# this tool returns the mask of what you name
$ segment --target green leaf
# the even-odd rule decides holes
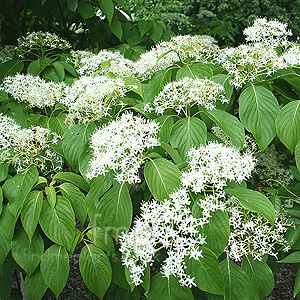
[[[24,63],[21,61],[14,60],[10,60],[0,64],[0,81],[1,81],[7,76],[13,76],[22,71],[24,67]]]
[[[144,174],[146,182],[152,194],[156,200],[161,201],[168,198],[170,193],[177,187],[180,185],[180,181],[181,173],[177,167],[171,162],[163,158],[158,158],[153,160],[149,161],[145,164]]]
[[[209,68],[206,64],[199,62],[194,64],[193,64],[190,66],[185,66],[178,70],[176,74],[176,80],[178,80],[184,77],[189,77],[194,79],[197,78],[205,79],[206,78],[211,78],[213,74],[213,73],[210,67]]]
[[[112,0],[98,0],[98,2],[102,11],[107,18],[109,23],[110,24],[113,18],[114,14],[114,5]]]
[[[79,260],[79,266],[82,277],[86,285],[89,289],[91,291],[98,297],[102,299],[106,291],[110,285],[112,277],[112,271],[110,263],[107,257],[103,251],[99,248],[94,245],[90,244],[86,244],[86,246],[82,249]]]
[[[273,206],[267,197],[261,193],[260,192],[244,188],[238,187],[234,188],[227,188],[226,187],[225,192],[237,198],[243,207],[251,211],[260,213],[263,216],[273,225],[274,225],[275,219],[275,211]]]
[[[0,226],[0,242],[1,240],[0,247],[0,267],[2,266],[5,261],[6,258],[11,248],[11,242],[5,234],[5,233],[1,225]]]
[[[115,249],[114,244],[112,238],[109,234],[106,228],[94,227],[96,228],[91,228],[87,233],[88,238],[97,246],[103,250],[110,253],[110,254],[114,254],[115,253]]]
[[[163,34],[163,25],[158,21],[153,21],[153,23],[152,27],[148,30],[151,39],[152,39],[154,43],[158,43],[161,39]]]
[[[280,111],[277,117],[276,122],[276,128],[278,136],[282,143],[292,152],[294,151],[296,146],[300,139],[300,100],[292,101],[285,105]]]
[[[295,281],[294,290],[294,297],[296,297],[296,296],[300,291],[300,269],[298,269]]]
[[[191,147],[198,147],[206,142],[207,136],[207,129],[205,123],[199,119],[194,117],[186,117],[188,118],[183,118],[177,121],[173,127],[171,132],[170,141],[173,148],[178,148],[179,155],[185,162],[187,159],[187,153]]]
[[[279,263],[300,263],[300,251],[295,251],[284,258],[281,260],[277,262]]]
[[[170,138],[171,132],[174,122],[173,117],[169,115],[158,116],[157,120],[161,126],[158,134],[159,140],[168,143]]]
[[[1,215],[3,208],[3,194],[1,186],[0,188],[0,215]]]
[[[88,140],[95,128],[95,124],[91,122],[87,124],[89,125],[85,125],[81,123],[77,124],[72,127],[64,134],[63,139],[62,146],[65,157],[70,165],[74,170],[77,174],[79,171],[79,164],[78,160],[83,149],[84,145]]]
[[[7,180],[6,181],[3,186],[4,195],[8,200],[8,207],[13,215],[17,216],[21,209],[24,201],[27,195],[38,180],[39,173],[36,167],[31,167],[31,168],[19,173],[13,177]]]
[[[12,243],[12,255],[15,260],[22,269],[29,275],[33,273],[40,262],[42,254],[44,253],[44,244],[43,240],[37,230],[32,237],[31,242],[26,233],[23,229],[20,229],[15,236]]]
[[[53,210],[48,203],[49,202],[44,202],[39,222],[42,229],[49,239],[58,244],[63,246],[70,251],[72,244],[73,240],[75,236],[75,217],[74,212],[70,203],[67,199],[59,195],[58,194],[56,206]]]
[[[84,21],[95,16],[95,8],[88,2],[86,2],[80,1],[78,6],[78,10],[77,10],[79,14],[80,14]]]
[[[164,149],[170,156],[176,165],[182,164],[183,162],[177,151],[178,150],[176,150],[168,144],[163,141],[160,141],[161,145],[159,146]]]
[[[27,72],[28,73],[34,76],[36,76],[40,74],[47,66],[51,65],[51,64],[53,60],[45,57],[42,57],[37,60],[30,63],[28,67]]]
[[[142,37],[150,30],[153,25],[153,23],[148,21],[142,20],[141,19],[138,23],[138,28]]]
[[[67,0],[68,9],[74,12],[75,12],[78,6],[78,1],[76,0]]]
[[[63,196],[69,200],[72,206],[76,216],[83,226],[85,222],[87,217],[87,210],[85,196],[79,189],[78,187],[70,183],[67,182],[60,185],[59,188]]]
[[[44,74],[43,74],[45,79],[49,79],[48,80],[56,82],[56,83],[59,82],[59,76],[54,67],[53,66],[49,66],[44,69]]]
[[[41,273],[45,283],[49,288],[53,291],[57,298],[62,291],[66,284],[69,274],[70,267],[69,262],[69,257],[67,252],[65,248],[59,245],[55,244],[48,248],[42,256],[41,261]]]
[[[262,86],[257,86],[251,85],[244,89],[239,98],[239,113],[240,119],[243,124],[247,130],[251,132],[254,136],[260,149],[264,150],[273,139],[276,133],[275,126],[275,120],[278,114],[279,110],[279,106],[276,98],[271,91],[266,88]]]
[[[77,78],[78,76],[77,72],[76,71],[72,65],[64,61],[60,61],[60,65],[61,63],[62,65],[66,71],[67,71],[72,75]]]
[[[30,241],[34,233],[39,220],[40,215],[43,203],[43,192],[41,191],[31,191],[27,196],[24,202],[21,212],[21,221],[24,228],[29,238]]]
[[[165,70],[160,70],[154,73],[151,78],[146,87],[144,93],[144,98],[146,102],[153,101],[155,97],[162,89],[167,83],[171,81],[172,70],[170,69],[163,69]]]
[[[120,257],[116,255],[117,256],[109,256],[110,261],[112,269],[112,281],[124,289],[130,290],[131,289],[127,281],[125,274],[125,268],[121,261]]]
[[[242,123],[234,116],[230,114],[225,111],[217,109],[210,111],[206,110],[205,113],[208,117],[220,127],[230,138],[234,146],[240,149],[243,147],[245,140],[245,131]]]
[[[296,145],[295,150],[295,158],[297,167],[299,172],[300,172],[300,139]]]
[[[242,268],[248,276],[252,284],[255,297],[256,300],[260,300],[262,299],[271,293],[274,287],[274,279],[272,271],[265,261],[254,260],[251,256],[246,255],[243,257]]]
[[[220,263],[221,267],[221,271],[224,277],[225,283],[225,300],[248,300],[253,299],[253,289],[250,281],[247,275],[243,269],[238,266],[233,262],[227,258]]]
[[[27,297],[31,300],[41,300],[46,291],[48,287],[45,283],[39,268],[30,276],[28,274],[25,279],[25,285],[26,293]]]
[[[203,257],[200,257],[199,260],[192,259],[188,257],[185,258],[185,263],[187,268],[186,271],[191,277],[195,277],[194,281],[199,289],[213,294],[224,295],[225,291],[224,283],[224,279],[222,274],[220,268],[219,262],[217,256],[209,249],[203,246],[202,251]]]
[[[52,186],[48,186],[50,187],[45,187],[45,192],[47,196],[47,200],[51,208],[54,209],[54,208],[56,204],[56,200],[57,200],[55,188]]]
[[[63,136],[66,131],[67,131],[69,127],[68,126],[65,122],[66,116],[63,114],[59,114],[58,116],[49,118],[49,128],[53,131],[62,136]]]
[[[2,233],[10,240],[12,240],[14,234],[15,226],[17,219],[17,217],[13,215],[7,207],[8,206],[3,206],[2,214],[0,216],[0,225]]]
[[[56,174],[55,174],[53,178],[53,182],[57,181],[58,180],[62,180],[70,182],[74,184],[78,187],[87,192],[88,192],[90,188],[89,185],[81,176],[71,172],[60,172]]]
[[[123,231],[127,231],[130,227],[132,220],[133,211],[132,204],[128,189],[125,183],[121,183],[123,184],[115,183],[112,188],[107,191],[101,199],[97,208],[98,215],[97,216],[97,223],[102,227],[108,227],[110,231],[114,238],[117,238],[119,234]]]
[[[203,225],[203,232],[206,237],[206,247],[212,250],[217,256],[221,255],[228,244],[228,240],[230,232],[229,219],[227,212],[219,210],[211,213],[211,217],[209,219],[209,223]]]
[[[0,181],[2,181],[6,179],[8,175],[9,163],[3,162],[1,163],[0,164]]]
[[[117,36],[120,41],[121,41],[123,33],[123,29],[121,23],[116,15],[114,15],[112,20],[110,24],[110,28],[113,34]]]
[[[164,277],[159,273],[158,272],[151,280],[150,287],[150,291],[147,297],[147,300],[192,300],[194,299],[193,295],[191,291],[188,287],[184,286],[181,286],[178,281],[175,277],[171,275],[169,278]]]
[[[10,292],[13,284],[13,277],[12,268],[8,261],[5,261],[4,264],[0,264],[0,299],[5,299],[6,297],[8,298]]]
[[[87,209],[90,221],[91,221],[92,225],[97,225],[95,220],[94,219],[94,215],[97,213],[96,208],[99,202],[99,198],[111,187],[112,183],[112,173],[110,170],[105,176],[101,175],[97,176],[99,177],[93,178],[90,182],[90,190],[86,197]]]
[[[63,81],[65,77],[65,70],[63,66],[60,62],[61,61],[57,61],[53,63],[53,65],[57,74],[59,78],[59,81]]]

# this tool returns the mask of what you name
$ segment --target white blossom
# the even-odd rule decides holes
[[[295,44],[287,49],[282,55],[282,57],[281,57],[288,67],[299,67],[300,65],[300,46]]]
[[[48,173],[54,171],[60,171],[62,166],[62,158],[57,155],[50,147],[52,144],[56,144],[60,138],[57,134],[52,132],[48,129],[37,126],[29,128],[23,128],[19,125],[10,117],[0,114],[0,162],[8,162],[13,164],[17,172],[21,171],[31,166],[36,166],[40,168],[43,173]]]
[[[153,102],[153,108],[157,114],[163,114],[166,109],[170,108],[174,109],[179,115],[182,111],[186,112],[187,108],[193,106],[194,104],[203,106],[207,109],[211,110],[216,108],[217,101],[224,103],[229,101],[225,97],[225,90],[222,85],[207,79],[203,79],[197,78],[193,79],[188,77],[184,77],[177,81],[171,82],[165,85],[163,89],[155,98]]]
[[[235,181],[239,183],[248,178],[251,177],[251,173],[255,166],[255,160],[250,153],[246,153],[242,154],[234,147],[227,146],[216,142],[210,142],[206,145],[202,145],[197,149],[195,148],[191,148],[188,153],[189,160],[188,163],[190,168],[186,171],[182,173],[182,179],[181,179],[183,186],[191,188],[192,191],[196,193],[200,193],[206,189],[206,186],[212,186],[217,190],[222,190],[226,185],[227,180],[231,181]]]
[[[67,117],[69,122],[71,122],[77,119],[80,122],[85,122],[91,120],[96,120],[107,116],[111,107],[117,104],[118,99],[124,96],[132,87],[126,87],[124,80],[110,78],[106,76],[83,76],[76,80],[75,80],[71,86],[66,88],[66,95],[61,102],[68,107],[69,113]]]
[[[229,83],[237,88],[239,88],[249,82],[253,82],[257,77],[261,75],[266,76],[271,76],[276,70],[287,68],[287,65],[274,48],[260,43],[255,43],[248,45],[241,45],[237,47],[233,48],[226,48],[219,51],[219,55],[215,58],[220,64],[228,73],[230,77]]]
[[[276,244],[283,245],[286,252],[290,248],[284,235],[288,228],[286,219],[279,215],[276,216],[274,227],[261,215],[247,210],[243,208],[235,197],[230,197],[226,203],[227,209],[226,209],[229,214],[229,219],[231,230],[229,237],[228,245],[225,251],[230,258],[236,261],[240,261],[244,255],[250,255],[255,259],[262,260],[263,255],[267,254],[276,257],[277,253],[275,247]]]
[[[147,120],[141,117],[133,115],[129,113],[124,113],[119,119],[112,121],[108,124],[103,126],[92,135],[90,146],[93,150],[93,158],[90,163],[90,168],[86,176],[89,178],[97,177],[99,175],[103,175],[110,169],[114,170],[117,181],[122,182],[126,181],[130,183],[140,182],[139,174],[139,170],[142,164],[145,163],[145,157],[144,152],[149,148],[160,145],[157,136],[159,130],[159,126],[156,122]]]
[[[202,256],[201,245],[205,244],[205,238],[199,233],[197,228],[208,222],[201,219],[194,218],[189,207],[191,202],[188,193],[185,189],[181,188],[170,194],[170,198],[160,202],[153,200],[142,204],[140,217],[136,218],[134,222],[134,226],[129,232],[125,233],[119,237],[121,246],[122,258],[124,265],[129,268],[131,281],[136,285],[142,284],[142,277],[148,264],[152,265],[156,253],[162,248],[166,249],[168,257],[162,262],[161,273],[168,278],[172,275],[181,279],[178,281],[183,285],[191,286],[195,284],[190,276],[185,273],[186,268],[184,258],[187,257],[199,260]]]
[[[0,49],[0,63],[3,63],[7,61],[12,60],[15,55],[16,51],[16,46],[10,45],[6,45]]]
[[[105,75],[109,73],[113,73],[116,77],[134,77],[133,65],[133,61],[125,58],[121,53],[117,51],[102,50],[97,54],[86,51],[71,51],[72,60],[79,75],[81,76],[85,75],[86,76],[94,75],[96,71],[97,75]]]
[[[195,35],[196,36],[186,35],[181,35],[174,37],[172,37],[170,41],[162,42],[158,44],[151,50],[141,55],[139,60],[134,63],[135,72],[137,77],[142,80],[149,79],[153,73],[171,66],[180,61],[186,61],[192,59],[200,62],[207,63],[213,59],[218,51],[218,47],[215,40],[212,37]]]
[[[257,163],[255,168],[255,172],[258,176],[261,181],[271,179],[281,182],[283,185],[288,186],[295,179],[290,169],[284,167],[283,163],[285,158],[283,154],[278,153],[274,147],[268,147],[265,151],[260,153],[256,154]],[[270,181],[267,181],[264,183],[272,187],[277,187],[278,183]]]
[[[260,42],[269,46],[276,47],[280,45],[284,46],[288,44],[288,37],[292,35],[292,31],[287,29],[288,24],[282,23],[278,21],[274,20],[269,21],[265,18],[260,18],[255,20],[253,25],[245,29],[244,33],[246,41],[253,42]]]
[[[21,55],[28,51],[32,50],[51,49],[59,49],[64,50],[69,49],[71,48],[71,44],[67,41],[64,39],[53,33],[39,31],[37,32],[28,32],[26,36],[23,36],[18,39],[18,49],[21,54]]]
[[[57,102],[61,101],[64,96],[64,90],[66,86],[64,83],[47,82],[43,79],[37,76],[33,76],[29,74],[25,75],[18,74],[14,76],[9,76],[5,77],[0,87],[0,90],[2,90],[9,94],[19,102],[27,102],[30,106],[35,107],[43,108],[45,106],[53,106]]]

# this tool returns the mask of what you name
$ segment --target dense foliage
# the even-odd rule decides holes
[[[24,280],[25,292],[30,300],[41,300],[48,288],[59,296],[67,282],[72,257],[76,248],[82,246],[79,258],[80,273],[90,292],[100,299],[191,300],[195,299],[258,300],[268,295],[274,287],[272,271],[282,263],[299,263],[300,237],[299,224],[300,137],[299,84],[300,46],[290,41],[292,33],[284,23],[258,19],[243,32],[247,43],[237,47],[220,49],[215,40],[207,35],[179,35],[158,43],[138,57],[125,56],[115,49],[101,50],[88,40],[96,51],[77,50],[76,38],[67,39],[50,32],[29,32],[18,39],[17,46],[7,45],[0,52],[0,298],[7,299],[12,288],[12,268],[16,269]],[[103,1],[97,1],[107,19],[120,15],[117,9],[106,10]],[[144,28],[138,23],[138,29],[151,37],[152,23]],[[73,5],[87,2],[67,1],[68,10],[78,10]],[[298,270],[294,294],[300,291],[300,274]],[[110,21],[105,24],[112,30]]]

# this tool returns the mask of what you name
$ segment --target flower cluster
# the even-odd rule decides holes
[[[274,147],[269,147],[263,152],[256,155],[257,162],[255,172],[258,176],[261,181],[270,179],[274,179],[282,183],[283,185],[287,186],[295,179],[290,169],[284,167],[283,163],[284,161],[284,156],[279,154]],[[276,187],[279,185],[275,182],[267,181],[266,184],[272,187]]]
[[[140,217],[135,219],[133,228],[128,232],[123,234],[120,238],[122,257],[123,263],[129,268],[131,280],[136,286],[143,282],[141,278],[147,265],[153,263],[155,254],[162,248],[166,249],[168,256],[163,263],[161,269],[162,274],[168,278],[172,275],[180,278],[179,282],[183,285],[189,286],[194,285],[193,278],[186,274],[185,270],[186,268],[184,258],[187,257],[198,260],[203,255],[200,246],[205,243],[205,239],[198,231],[197,227],[207,223],[202,220],[193,217],[189,207],[191,203],[188,193],[185,189],[180,189],[170,194],[170,198],[160,202],[153,200],[142,204]]]
[[[276,257],[277,253],[275,249],[275,244],[283,245],[286,252],[289,248],[288,243],[284,236],[284,234],[288,228],[284,217],[278,216],[275,220],[274,228],[262,215],[243,209],[243,208],[235,197],[230,197],[226,203],[227,209],[226,209],[229,214],[229,220],[231,228],[227,249],[225,250],[230,258],[236,261],[240,261],[244,255],[250,255],[255,259],[262,260],[262,256],[266,254]]]
[[[269,21],[265,18],[260,18],[255,20],[253,25],[245,29],[244,33],[246,41],[253,42],[260,42],[264,44],[269,46],[276,47],[280,45],[284,46],[288,44],[288,37],[292,35],[292,31],[287,29],[287,24],[274,20]]]
[[[122,182],[126,181],[130,183],[135,183],[140,181],[139,174],[139,170],[141,166],[145,161],[145,157],[143,153],[145,151],[149,148],[159,145],[157,134],[159,130],[159,125],[152,121],[147,121],[146,119],[130,114],[124,113],[119,119],[115,120],[104,126],[94,133],[91,138],[91,142],[90,146],[93,150],[93,158],[90,163],[90,171],[85,175],[89,178],[97,177],[99,175],[104,175],[107,171],[111,169],[115,171],[117,181]]]
[[[9,162],[13,164],[17,172],[33,166],[39,167],[42,172],[47,173],[60,170],[62,166],[62,159],[55,152],[50,149],[50,145],[57,143],[60,137],[56,134],[47,129],[38,126],[29,128],[23,128],[12,119],[4,115],[0,114],[0,162]]]
[[[227,48],[219,51],[219,55],[216,59],[220,64],[228,73],[231,77],[229,83],[237,88],[242,87],[245,83],[249,82],[253,82],[257,77],[261,75],[265,76],[269,76],[278,70],[286,68],[286,64],[273,47],[267,47],[260,43],[254,43],[256,44],[245,45],[241,45],[235,48]]]
[[[294,45],[290,47],[283,53],[281,58],[283,59],[284,63],[286,63],[287,67],[289,67],[300,66],[300,49],[299,45]]]
[[[153,108],[157,114],[163,114],[166,109],[170,108],[174,109],[179,115],[182,111],[186,111],[188,107],[194,106],[194,104],[203,106],[207,109],[211,110],[216,108],[216,102],[220,101],[224,103],[229,101],[225,97],[225,90],[222,85],[210,80],[206,79],[201,79],[197,78],[193,79],[188,77],[185,77],[179,80],[171,82],[165,85],[163,89],[155,98],[153,102]]]
[[[29,74],[25,75],[18,74],[14,76],[8,76],[4,79],[2,85],[1,83],[0,89],[6,92],[18,101],[23,102],[28,102],[29,106],[42,108],[45,106],[52,106],[63,98],[64,93],[65,85],[64,83],[47,82],[43,79],[37,76],[33,76]]]
[[[213,187],[217,190],[222,190],[226,185],[227,180],[232,181],[240,182],[251,177],[251,173],[255,166],[255,160],[251,154],[247,153],[241,154],[236,148],[217,143],[218,142],[210,142],[206,145],[202,145],[197,149],[191,148],[188,153],[190,169],[182,173],[182,182],[183,186],[191,188],[193,192],[200,193],[205,190],[208,185]]]
[[[12,59],[15,55],[16,51],[16,47],[12,45],[6,45],[0,49],[0,63],[3,63]]]
[[[125,93],[134,87],[126,87],[124,80],[110,78],[106,76],[83,76],[76,80],[75,80],[71,86],[66,89],[66,96],[60,101],[69,108],[69,113],[67,117],[69,122],[71,122],[76,119],[80,122],[85,122],[91,120],[96,120],[107,116],[112,106],[117,104],[118,98],[125,96]]]
[[[18,51],[20,52],[20,56],[27,52],[32,51],[36,51],[54,49],[66,50],[71,48],[71,44],[67,41],[65,40],[53,33],[39,31],[37,32],[33,32],[29,33],[25,36],[19,38],[18,41]]]
[[[80,76],[89,76],[95,74],[96,71],[98,75],[104,75],[112,72],[115,76],[122,77],[133,77],[133,61],[125,58],[122,54],[117,51],[102,50],[97,54],[86,51],[71,51],[72,61],[74,64],[77,71]]]
[[[142,54],[139,60],[135,62],[134,66],[137,77],[143,80],[150,78],[153,73],[171,66],[177,62],[182,61],[186,61],[192,59],[206,63],[212,60],[215,56],[218,50],[217,46],[214,39],[208,36],[199,36],[183,35],[174,37],[169,41],[159,43],[156,47],[149,51]]]

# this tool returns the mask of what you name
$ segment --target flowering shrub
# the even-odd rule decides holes
[[[299,45],[289,41],[290,32],[285,24],[260,18],[244,31],[247,43],[234,48],[220,49],[212,38],[205,36],[179,36],[158,44],[135,61],[129,60],[116,51],[102,49],[98,54],[70,49],[68,42],[48,33],[31,33],[20,39],[18,48],[4,48],[1,53],[0,122],[0,298],[8,298],[11,288],[11,266],[18,268],[22,275],[27,296],[30,300],[42,299],[48,288],[58,297],[66,284],[70,269],[69,260],[76,248],[82,246],[79,261],[80,272],[87,287],[98,299],[125,299],[176,300],[208,299],[245,300],[262,299],[272,291],[274,284],[272,270],[281,263],[300,263],[299,248],[300,141],[299,80],[300,56]],[[300,292],[300,276],[297,276],[294,294]]]

